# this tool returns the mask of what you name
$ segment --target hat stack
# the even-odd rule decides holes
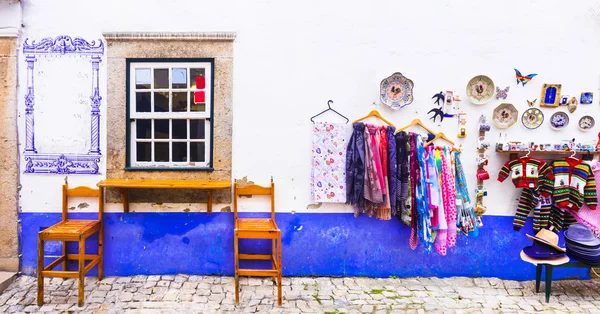
[[[541,229],[535,236],[527,235],[533,242],[531,246],[528,246],[523,249],[523,253],[533,262],[538,262],[565,258],[568,263],[568,259],[565,255],[565,249],[558,246],[558,235],[553,232],[546,229]]]
[[[567,251],[568,256],[591,266],[600,266],[600,240],[596,238],[590,228],[581,224],[573,224],[564,233]]]

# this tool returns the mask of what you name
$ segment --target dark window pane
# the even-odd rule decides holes
[[[151,93],[147,92],[137,92],[136,95],[136,112],[150,112],[151,110]]]
[[[155,145],[154,150],[154,161],[157,162],[168,162],[169,160],[169,143],[167,142],[155,142],[154,145]]]
[[[203,142],[191,142],[190,145],[190,161],[193,162],[205,162],[205,143]]]
[[[193,99],[190,99],[190,111],[195,112],[205,112],[206,110],[206,104],[204,103],[195,103]]]
[[[169,93],[167,92],[154,92],[154,112],[168,112],[169,110]]]
[[[139,139],[150,139],[151,137],[151,120],[145,119],[140,119],[136,120],[136,137]]]
[[[137,142],[136,145],[136,160],[139,162],[150,162],[151,160],[151,143],[149,142]]]
[[[191,86],[189,86],[193,89],[204,89],[206,86],[205,68],[191,68],[190,71],[191,82]]]
[[[154,138],[157,139],[168,139],[169,137],[169,120],[165,119],[158,119],[154,120]]]
[[[136,69],[135,72],[135,79],[136,89],[150,89],[151,81],[151,70],[149,69]]]
[[[173,112],[187,112],[187,92],[173,92],[173,98],[172,102],[173,108]]]
[[[187,88],[187,69],[185,68],[173,68],[172,71],[172,88]]]
[[[203,119],[199,120],[190,120],[190,138],[193,139],[205,139],[205,121],[206,120]]]
[[[172,120],[172,138],[175,139],[187,139],[187,121],[185,120],[179,119],[176,119]]]
[[[162,88],[167,89],[169,86],[169,78],[168,69],[155,69],[154,72],[154,88],[157,89]]]
[[[172,145],[172,154],[173,162],[186,162],[187,160],[187,143],[185,142],[173,142]]]

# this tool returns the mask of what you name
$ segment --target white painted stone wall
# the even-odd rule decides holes
[[[235,179],[245,176],[258,183],[267,183],[272,174],[276,180],[278,211],[315,212],[351,212],[351,208],[341,205],[324,205],[317,209],[306,209],[311,202],[308,186],[311,161],[311,125],[309,118],[325,108],[327,100],[334,99],[334,108],[354,120],[376,108],[399,127],[419,117],[434,129],[453,136],[457,130],[456,120],[448,119],[437,125],[428,120],[427,112],[433,107],[431,96],[441,90],[455,89],[464,100],[461,107],[468,115],[468,138],[456,141],[464,146],[463,159],[471,189],[475,188],[477,121],[481,113],[490,117],[493,109],[500,101],[495,100],[483,106],[475,106],[466,101],[464,92],[467,81],[474,75],[487,74],[501,87],[511,86],[507,101],[513,103],[521,113],[528,108],[525,100],[539,99],[542,83],[561,83],[563,93],[576,96],[585,91],[595,92],[594,105],[580,105],[575,114],[570,114],[571,123],[566,131],[553,131],[547,122],[554,109],[543,109],[547,120],[538,130],[529,131],[519,122],[507,131],[509,140],[553,142],[574,138],[578,141],[596,141],[599,128],[583,134],[575,125],[581,115],[592,114],[600,120],[600,61],[600,0],[573,1],[548,0],[524,1],[361,1],[185,1],[26,1],[23,5],[23,37],[37,38],[65,34],[96,38],[108,31],[235,31],[234,88],[233,171]],[[23,187],[21,198],[24,211],[56,211],[60,202],[57,192],[48,188],[62,183],[63,176],[21,175]],[[397,70],[415,82],[415,103],[396,112],[377,105],[379,82]],[[485,199],[490,215],[513,215],[519,193],[509,182],[499,183],[492,179],[485,183],[490,195]],[[494,177],[508,157],[489,151],[490,163],[487,168]],[[516,85],[513,68],[517,67],[525,74],[539,73],[526,87]],[[103,176],[70,176],[71,184],[93,184]],[[487,137],[494,143],[502,131],[493,126]],[[18,95],[21,110],[24,106],[22,88]],[[138,206],[138,211],[151,210],[149,206]],[[66,85],[59,93],[71,93]],[[323,118],[335,119],[335,114]]]

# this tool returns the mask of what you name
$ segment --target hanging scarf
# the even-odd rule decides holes
[[[313,137],[311,179],[310,181],[312,201],[318,203],[324,202],[335,203],[345,203],[347,194],[346,187],[346,158],[345,154],[347,150],[345,146],[347,126],[341,123],[319,122],[314,122],[313,127]]]
[[[447,162],[445,151],[445,148],[436,148],[436,162],[439,155],[441,168],[440,175],[442,189],[443,205],[443,212],[439,212],[441,223],[434,245],[440,255],[446,255],[447,252],[449,227],[448,218],[448,213],[455,202],[455,195],[450,192],[450,182],[454,180],[454,179],[450,173],[450,168]]]
[[[415,195],[417,211],[419,216],[418,219],[418,231],[419,239],[424,243],[426,252],[430,252],[433,241],[431,233],[431,221],[429,205],[429,195],[427,189],[427,180],[422,174],[417,182],[417,187]],[[422,137],[417,134],[416,149],[419,165],[419,170],[421,174],[426,173],[427,165],[425,158],[425,151]]]
[[[375,205],[383,202],[383,189],[382,191],[383,175],[381,172],[381,166],[377,141],[377,128],[371,125],[366,125],[365,130],[365,171],[364,188],[365,206],[361,211],[372,217],[375,213]]]
[[[444,149],[444,154],[442,155],[446,168],[448,175],[447,180],[449,181],[443,186],[447,186],[448,190],[448,199],[449,205],[445,209],[446,219],[448,228],[447,235],[447,247],[451,247],[455,246],[456,242],[457,232],[457,223],[456,218],[457,214],[456,199],[457,195],[456,191],[454,162],[450,152]]]
[[[377,218],[381,220],[391,220],[391,211],[390,196],[388,174],[388,142],[387,129],[384,125],[379,131],[379,146],[383,179],[383,183],[382,187],[384,199],[382,204],[377,207],[376,214]]]
[[[411,233],[409,241],[409,244],[412,250],[415,250],[418,244],[418,215],[415,196],[416,197],[417,182],[419,181],[419,165],[417,157],[416,144],[417,140],[417,135],[411,132],[410,141],[412,150],[409,150],[409,159],[410,169],[409,167],[411,182],[411,195],[410,200],[411,204],[410,208],[411,218]],[[419,136],[418,138],[420,140],[421,140]]]
[[[407,203],[409,191],[409,165],[408,158],[410,149],[409,140],[409,136],[406,132],[402,131],[395,135],[395,141],[397,152],[396,193],[396,203],[395,208],[397,217],[405,224],[409,226],[411,225],[410,220],[410,207]]]
[[[365,124],[358,122],[353,125],[353,133],[348,144],[346,155],[346,202],[354,207],[354,214],[357,218],[361,213],[360,208],[364,208],[364,192],[365,170],[364,166],[365,162],[365,151],[364,138]]]
[[[439,173],[436,164],[435,155],[435,151],[433,146],[429,146],[425,148],[426,175],[427,189],[429,197],[429,207],[431,214],[431,228],[436,231],[439,226],[439,209],[443,206],[442,201],[443,203],[441,192],[440,184],[438,179]]]
[[[391,216],[395,216],[397,211],[396,210],[397,186],[396,182],[397,162],[395,134],[395,129],[392,125],[387,127],[388,147],[388,176],[389,196],[389,200],[391,208]]]
[[[465,176],[462,164],[460,160],[460,152],[455,152],[455,164],[456,172],[455,179],[457,195],[456,202],[458,218],[457,219],[457,226],[464,234],[468,234],[469,232],[473,232],[473,236],[478,236],[478,226],[477,219],[473,210],[473,206],[469,197],[469,193]]]

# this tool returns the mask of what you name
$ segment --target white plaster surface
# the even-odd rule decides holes
[[[235,31],[234,80],[233,171],[234,178],[246,176],[257,183],[268,184],[271,174],[276,182],[278,211],[315,212],[352,212],[348,206],[326,204],[316,209],[306,209],[310,203],[309,182],[311,159],[311,116],[325,109],[328,99],[334,100],[334,108],[354,120],[376,108],[390,121],[401,127],[418,116],[432,128],[455,138],[457,123],[454,118],[435,124],[428,119],[427,111],[434,107],[431,96],[441,90],[454,89],[464,98],[461,107],[467,114],[468,137],[455,142],[464,146],[463,160],[472,192],[475,187],[477,121],[481,113],[491,117],[492,109],[502,101],[494,100],[482,106],[470,105],[464,94],[466,84],[473,75],[487,74],[501,87],[511,86],[506,102],[513,103],[521,113],[528,108],[526,100],[539,99],[542,83],[561,83],[564,94],[579,96],[582,91],[593,91],[595,97],[593,105],[580,105],[576,112],[570,115],[571,123],[566,131],[558,132],[551,129],[547,121],[556,109],[542,109],[547,119],[539,129],[529,131],[519,122],[507,131],[509,140],[553,142],[569,139],[595,142],[599,128],[586,133],[579,131],[575,124],[582,115],[591,114],[600,120],[600,62],[600,1],[540,1],[386,1],[229,1],[52,1],[23,1],[24,36],[36,38],[66,34],[95,39],[103,32],[148,31]],[[63,176],[22,175],[22,209],[26,211],[53,211],[60,205],[59,186]],[[414,80],[414,103],[396,112],[371,104],[378,101],[379,81],[397,71]],[[485,184],[489,194],[485,199],[489,215],[513,215],[519,193],[509,182],[499,183],[492,179]],[[508,157],[489,151],[490,163],[488,168],[493,178]],[[513,67],[526,74],[539,73],[526,87],[516,85]],[[93,184],[103,176],[69,176],[71,184]],[[494,143],[502,131],[493,126],[487,137]],[[22,83],[18,102],[22,111],[24,105]],[[61,93],[72,93],[66,83]],[[252,199],[249,206],[265,204]],[[333,114],[323,119],[337,119]],[[20,135],[25,134],[21,122]]]

